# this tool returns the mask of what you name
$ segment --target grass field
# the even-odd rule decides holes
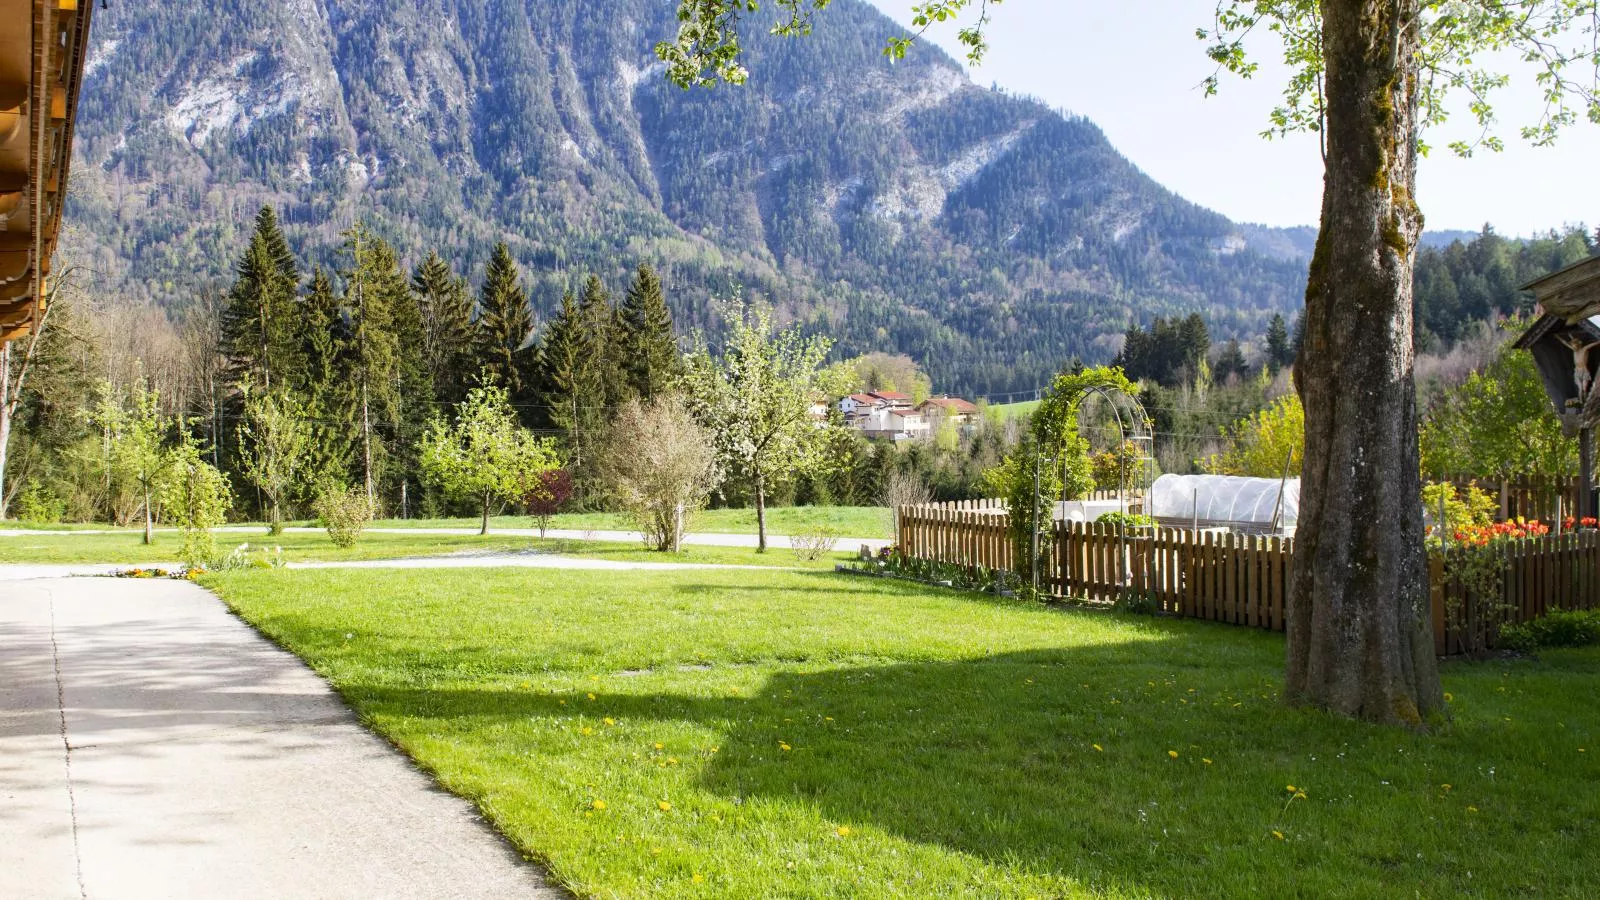
[[[231,531],[216,535],[218,549],[224,552],[245,543],[253,549],[280,547],[289,562],[387,559],[460,553],[539,552],[623,561],[733,564],[815,568],[829,568],[852,555],[843,548],[816,561],[803,561],[783,542],[776,543],[765,555],[748,548],[687,545],[679,555],[652,552],[635,543],[548,539],[502,536],[366,533],[354,548],[337,549],[323,533],[292,532],[269,538],[264,531],[260,535]],[[95,563],[130,564],[174,563],[182,540],[176,532],[158,531],[152,545],[143,545],[140,531],[118,531],[104,534],[25,534],[0,537],[0,563],[90,564]]]
[[[784,535],[819,526],[831,528],[843,538],[892,538],[892,519],[887,509],[880,507],[774,507],[767,510],[768,535]],[[702,533],[757,534],[756,515],[754,509],[713,509],[696,513],[690,531]],[[635,530],[635,525],[624,514],[597,512],[593,513],[565,513],[552,517],[550,528],[574,530]],[[478,528],[481,522],[477,517],[438,519],[387,519],[375,521],[372,526],[385,528],[426,527]],[[0,528],[24,530],[124,530],[136,532],[140,529],[113,529],[109,526],[94,524],[30,525],[8,520],[0,523]],[[536,527],[532,519],[524,514],[491,517],[491,529]],[[306,520],[285,523],[296,526],[314,525]]]
[[[1600,651],[1553,651],[1541,660],[1446,665],[1454,721],[1429,736],[1353,723],[1280,705],[1281,637],[1239,628],[1064,611],[899,583],[804,572],[601,573],[504,571],[254,571],[206,577],[238,613],[327,675],[364,719],[480,808],[522,849],[580,895],[600,897],[1593,896],[1599,893]]]
[[[1024,418],[1032,414],[1041,402],[1037,400],[1030,401],[1022,401],[1004,404],[998,404],[991,407],[993,411],[997,412],[1004,418],[1010,419],[1015,418]]]
[[[888,509],[877,507],[775,507],[767,509],[767,527],[769,535],[787,535],[803,529],[821,526],[832,528],[841,536],[859,538],[892,538],[892,521]],[[690,531],[702,533],[757,534],[756,514],[754,509],[712,509],[696,513]],[[550,528],[574,530],[632,530],[636,527],[625,514],[597,512],[593,513],[565,513],[552,517]],[[384,527],[479,527],[478,518],[455,519],[405,519],[383,520],[373,524]],[[491,527],[529,528],[532,523],[528,516],[493,516]]]

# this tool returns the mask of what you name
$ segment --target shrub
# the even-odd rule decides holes
[[[1095,522],[1116,526],[1120,525],[1126,528],[1146,527],[1154,525],[1154,520],[1149,516],[1112,511],[1103,514],[1097,518]]]
[[[1555,611],[1541,618],[1503,628],[1499,634],[1499,645],[1506,649],[1527,653],[1543,648],[1574,647],[1600,644],[1600,610]]]
[[[334,545],[340,548],[352,547],[372,519],[373,511],[365,493],[342,485],[327,486],[320,492],[314,505],[314,509]]]
[[[46,525],[59,523],[64,517],[66,510],[66,502],[46,490],[36,486],[31,486],[16,499],[15,509],[18,520],[31,525]]]
[[[1495,499],[1472,483],[1461,489],[1449,482],[1427,482],[1422,489],[1425,516],[1429,523],[1435,523],[1439,516],[1442,500],[1446,522],[1452,529],[1470,525],[1481,526],[1489,524],[1497,507]]]
[[[797,530],[790,538],[792,548],[799,559],[807,561],[815,561],[833,550],[840,536],[838,530],[825,525],[809,525]]]
[[[541,539],[545,537],[551,518],[560,511],[573,495],[573,479],[569,469],[553,469],[538,473],[533,479],[532,485],[524,498],[525,504],[539,531]]]
[[[714,435],[696,421],[682,397],[664,394],[645,404],[632,400],[619,409],[598,462],[599,472],[608,480],[621,506],[631,514],[648,546],[657,551],[678,552],[693,513],[703,507],[710,492],[722,479],[714,448]]]

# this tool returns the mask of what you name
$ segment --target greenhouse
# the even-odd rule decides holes
[[[1156,479],[1150,492],[1150,513],[1160,525],[1167,527],[1225,528],[1232,531],[1254,534],[1292,534],[1297,522],[1300,479],[1259,478],[1216,475],[1178,475],[1167,474]]]

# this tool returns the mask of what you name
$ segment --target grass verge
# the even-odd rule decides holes
[[[631,562],[755,565],[779,567],[829,568],[850,555],[840,551],[814,561],[801,561],[789,547],[774,547],[764,554],[757,554],[752,548],[687,545],[679,555],[648,551],[636,543],[546,539],[502,536],[366,533],[353,548],[336,548],[324,533],[292,532],[269,538],[264,531],[259,536],[233,531],[217,534],[217,545],[224,553],[244,543],[253,548],[280,547],[289,562],[377,560],[465,553],[553,553],[569,556]],[[143,545],[140,531],[121,531],[91,534],[26,534],[0,537],[0,563],[85,564],[105,563],[135,565],[175,562],[182,539],[175,532],[158,531],[151,545]]]
[[[1281,638],[1245,629],[1061,611],[898,583],[801,572],[706,571],[634,573],[495,571],[255,571],[206,578],[237,612],[326,675],[364,719],[479,807],[515,842],[581,895],[642,897],[1031,896],[1594,896],[1600,888],[1592,850],[1600,836],[1599,650],[1553,651],[1541,660],[1446,666],[1454,722],[1429,736],[1349,722],[1280,705]]]

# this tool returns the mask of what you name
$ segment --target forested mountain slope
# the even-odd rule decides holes
[[[624,273],[643,260],[663,269],[680,325],[707,324],[706,299],[736,284],[838,338],[846,352],[886,349],[918,358],[941,388],[984,394],[1034,386],[1066,358],[1108,359],[1129,320],[1199,310],[1217,337],[1260,332],[1271,314],[1299,304],[1305,262],[1252,250],[1236,225],[1163,189],[1115,151],[1092,123],[971,82],[961,66],[927,45],[896,66],[879,53],[894,24],[858,0],[837,0],[808,40],[778,40],[750,22],[749,85],[686,93],[664,82],[650,48],[675,28],[670,0],[290,0],[198,5],[122,0],[97,17],[79,122],[66,254],[106,293],[178,306],[228,274],[259,204],[276,204],[301,262],[332,263],[338,232],[361,216],[413,263],[432,247],[476,281],[493,241],[505,239],[525,271],[540,318],[557,305],[560,290],[592,270],[620,288]]]

